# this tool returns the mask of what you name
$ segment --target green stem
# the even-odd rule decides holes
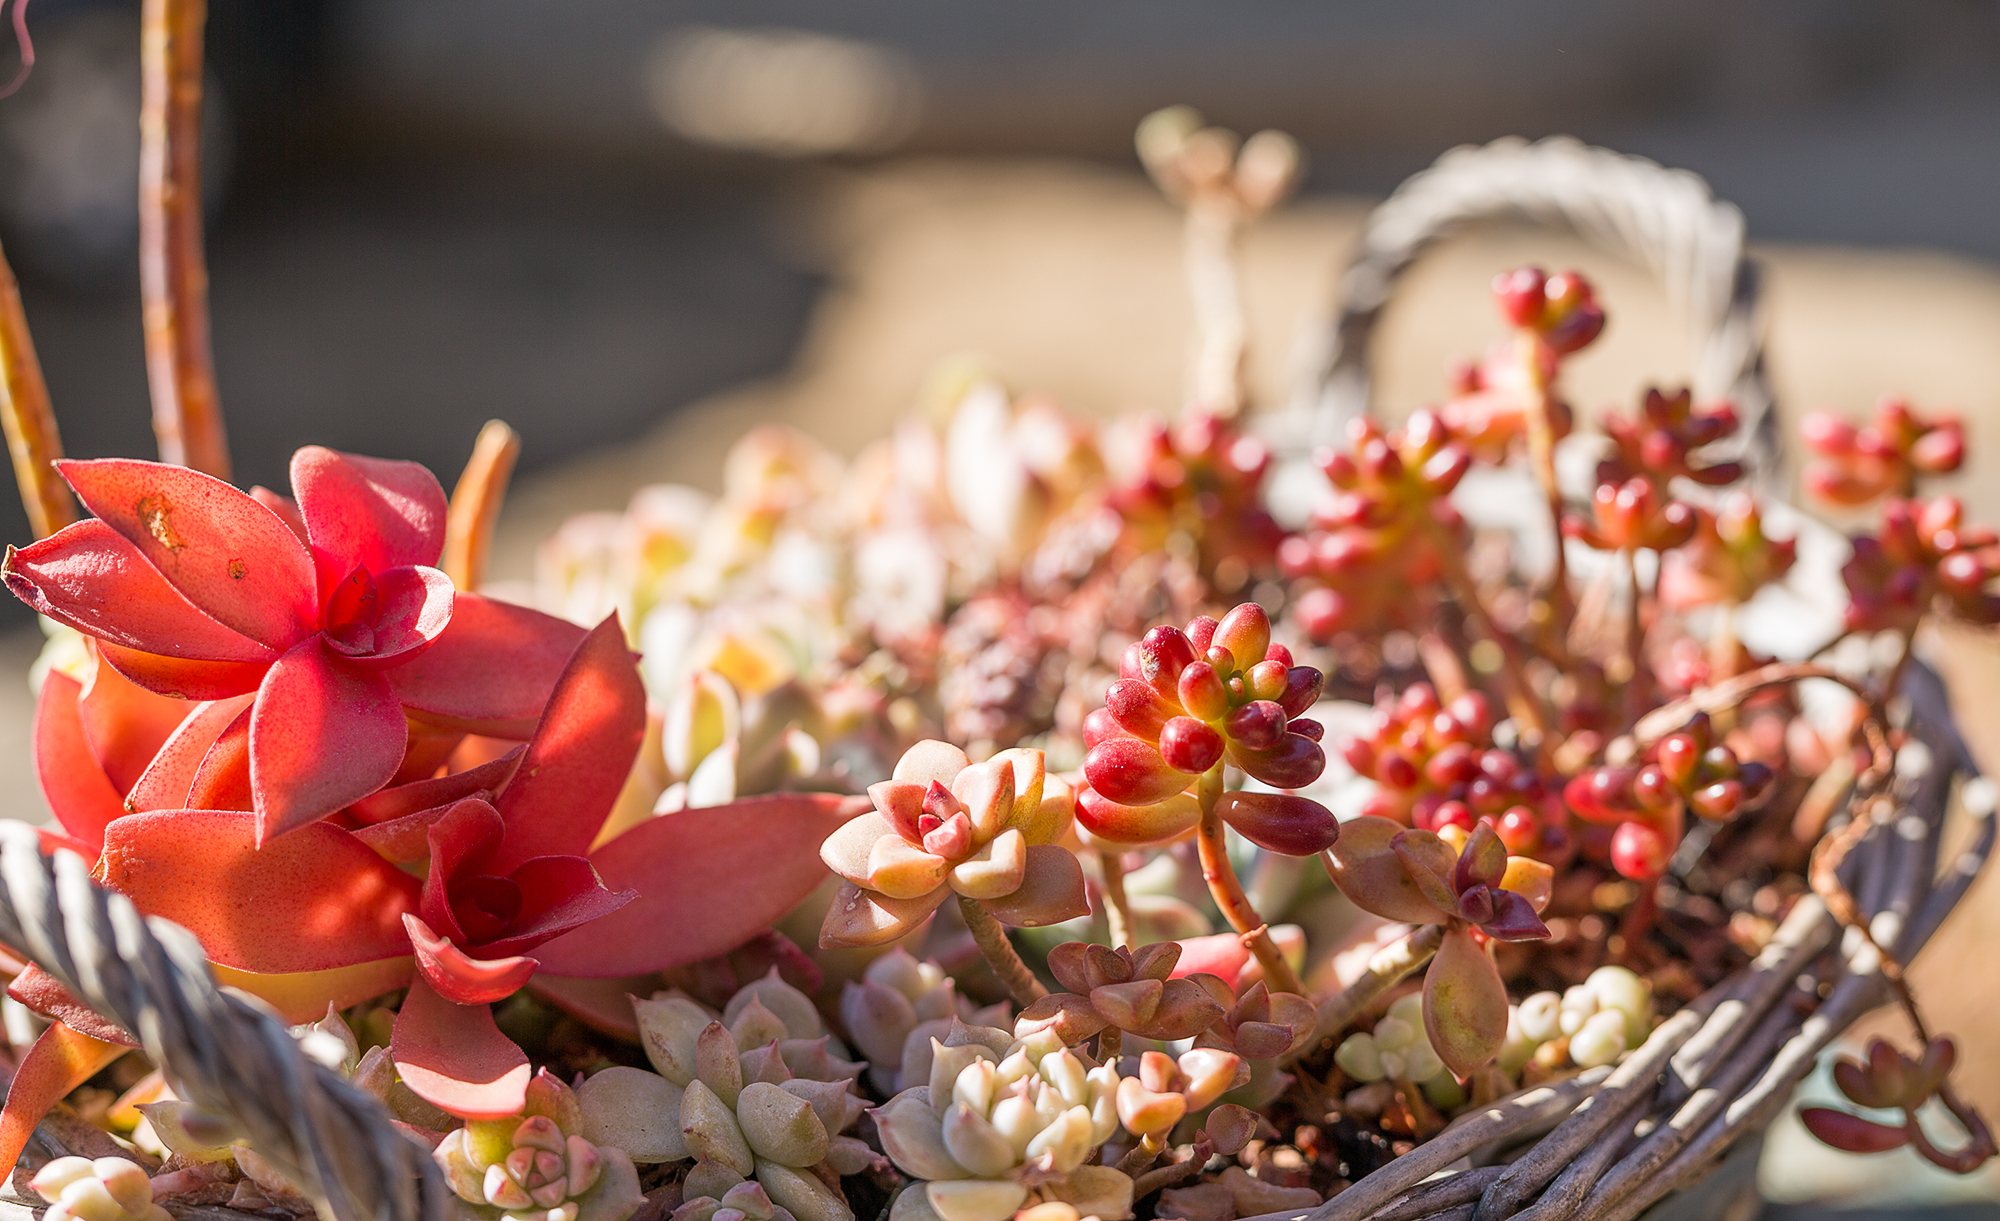
[[[1114,850],[1099,848],[1097,854],[1102,880],[1109,940],[1112,947],[1127,947],[1131,946],[1132,924],[1128,900],[1124,886],[1124,867],[1122,853]]]
[[[1223,763],[1218,763],[1200,778],[1198,792],[1201,814],[1196,836],[1204,878],[1222,914],[1242,937],[1263,968],[1267,989],[1304,995],[1303,986],[1270,937],[1268,927],[1251,904],[1228,859],[1224,826],[1216,808],[1223,791]]]
[[[1017,1006],[1024,1008],[1048,994],[1046,989],[1027,967],[1013,947],[1004,927],[976,900],[962,895],[957,898],[964,921],[980,951]]]

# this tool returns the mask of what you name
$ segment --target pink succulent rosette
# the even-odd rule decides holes
[[[869,787],[875,809],[841,826],[821,847],[821,860],[844,881],[820,932],[822,947],[882,945],[909,932],[954,894],[978,902],[1003,924],[1041,927],[1089,913],[1080,866],[1068,849],[1056,845],[1072,824],[1073,798],[1061,778],[1048,775],[1042,751],[1014,748],[976,765],[958,747],[935,739],[917,743],[898,761],[891,779]]]

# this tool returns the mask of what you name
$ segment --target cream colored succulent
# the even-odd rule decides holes
[[[1583,982],[1559,994],[1551,991],[1533,994],[1511,1010],[1507,1038],[1500,1055],[1500,1065],[1509,1072],[1519,1072],[1531,1058],[1552,1056],[1542,1048],[1566,1039],[1550,1067],[1559,1067],[1564,1060],[1583,1069],[1613,1063],[1629,1050],[1638,1047],[1650,1035],[1655,1011],[1649,982],[1625,967],[1606,966],[1596,970]]]
[[[1408,994],[1393,1003],[1371,1032],[1357,1032],[1337,1046],[1334,1059],[1346,1074],[1358,1082],[1396,1081],[1418,1085],[1434,1105],[1448,1108],[1463,1104],[1464,1092],[1429,1040],[1424,1021],[1422,992]]]
[[[976,1042],[951,1047],[934,1040],[929,1085],[907,1088],[873,1113],[886,1153],[903,1171],[924,1182],[904,1191],[895,1202],[890,1221],[1003,1221],[1031,1203],[1058,1201],[1109,1221],[1131,1215],[1132,1181],[1118,1169],[1084,1163],[1119,1128],[1116,1100],[1120,1080],[1113,1064],[1091,1069],[1051,1031],[1041,1031],[1016,1041],[1001,1055]]]
[[[849,1088],[863,1066],[837,1058],[810,999],[781,981],[774,973],[733,996],[720,1019],[685,996],[667,995],[635,1003],[644,1047],[658,1074],[627,1068],[606,1069],[585,1082],[581,1094],[587,1132],[594,1138],[630,1150],[642,1161],[696,1160],[684,1181],[685,1200],[723,1202],[741,1184],[754,1180],[775,1207],[799,1221],[852,1221],[852,1214],[836,1185],[838,1175],[865,1170],[876,1158],[863,1142],[841,1134],[859,1119],[865,1104]]]
[[[870,1080],[887,1095],[928,1080],[932,1039],[945,1040],[955,1019],[969,1026],[999,1028],[1007,1023],[1009,1006],[1004,1001],[982,1009],[957,993],[953,978],[934,962],[920,961],[899,947],[873,960],[860,981],[846,983],[840,1001],[840,1018],[859,1049],[868,1059]],[[1003,1035],[1003,1047],[1013,1036]]]
[[[67,1155],[48,1162],[30,1179],[30,1186],[52,1206],[44,1213],[45,1221],[171,1221],[171,1215],[153,1201],[149,1176],[139,1164],[117,1156],[94,1159]]]
[[[502,1119],[473,1121],[446,1134],[433,1154],[452,1188],[475,1216],[502,1221],[625,1221],[643,1201],[632,1159],[619,1147],[600,1148],[581,1134],[582,1116],[577,1096],[544,1069],[530,1082],[523,1114]]]

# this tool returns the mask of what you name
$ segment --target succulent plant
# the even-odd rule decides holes
[[[1116,1095],[1116,1108],[1120,1124],[1133,1135],[1157,1140],[1166,1137],[1183,1119],[1215,1104],[1224,1094],[1250,1081],[1250,1067],[1239,1055],[1208,1048],[1195,1048],[1174,1057],[1150,1049],[1139,1054],[1139,1076],[1119,1079]],[[1238,1117],[1232,1117],[1231,1125],[1238,1126]]]
[[[872,1113],[888,1157],[920,1182],[899,1196],[892,1214],[898,1221],[1003,1221],[1031,1203],[1054,1199],[1110,1221],[1131,1215],[1132,1181],[1117,1169],[1085,1162],[1117,1129],[1118,1072],[1111,1064],[1091,1069],[1051,1031],[1041,1031],[1016,1041],[1001,1055],[982,1045],[934,1046],[930,1084],[904,1090]]]
[[[635,1002],[642,1043],[658,1075],[627,1068],[607,1068],[583,1083],[583,1115],[592,1136],[629,1148],[638,1146],[645,1161],[696,1160],[684,1183],[686,1201],[723,1200],[731,1190],[753,1179],[773,1203],[799,1221],[852,1221],[852,1214],[837,1186],[839,1172],[856,1173],[874,1159],[864,1144],[842,1134],[860,1118],[864,1104],[851,1088],[864,1065],[844,1061],[808,997],[781,981],[775,971],[732,996],[720,1020],[689,998],[670,995]]]
[[[1779,580],[1793,567],[1798,553],[1796,539],[1773,540],[1767,535],[1756,498],[1743,491],[1730,493],[1718,509],[1695,508],[1697,527],[1688,545],[1668,553],[1661,570],[1658,589],[1662,602],[1678,610],[1717,603],[1738,604],[1748,601],[1761,587]]]
[[[54,1221],[170,1221],[171,1214],[154,1202],[150,1178],[143,1167],[126,1158],[65,1156],[46,1162],[29,1181],[29,1186],[50,1205],[43,1216]]]
[[[575,1094],[545,1070],[530,1083],[525,1110],[515,1117],[473,1121],[445,1135],[433,1154],[453,1190],[478,1216],[506,1221],[625,1221],[643,1201],[632,1159],[621,1149],[597,1146],[581,1135],[582,1113]]]
[[[1065,991],[1053,992],[1025,1008],[1015,1021],[1015,1033],[1024,1038],[1044,1030],[1053,1031],[1067,1045],[1077,1045],[1111,1026],[1140,1038],[1167,1042],[1195,1037],[1223,1018],[1225,1006],[1218,1003],[1201,978],[1177,978],[1173,972],[1183,950],[1175,941],[1148,945],[1136,951],[1079,942],[1067,942],[1054,947],[1048,955],[1048,968]],[[1208,975],[1223,995],[1235,999],[1227,983]]]
[[[1485,946],[1471,934],[1475,929],[1487,939],[1517,941],[1546,939],[1550,933],[1537,914],[1549,901],[1554,871],[1546,863],[1510,855],[1490,825],[1478,823],[1458,851],[1437,834],[1402,827],[1390,820],[1366,816],[1347,822],[1340,840],[1326,855],[1328,871],[1342,891],[1360,908],[1391,920],[1442,926],[1442,939],[1425,977],[1423,1015],[1430,1043],[1451,1070],[1462,1078],[1495,1060],[1504,1041],[1509,1017],[1505,986]]]
[[[1710,717],[1701,712],[1680,731],[1665,737],[1648,749],[1637,766],[1594,767],[1578,775],[1564,788],[1564,802],[1584,820],[1614,827],[1610,850],[1610,862],[1622,876],[1645,883],[1661,878],[1683,834],[1687,810],[1711,822],[1728,821],[1769,797],[1776,775],[1759,761],[1739,761],[1732,747],[1716,741]]]
[[[876,809],[844,824],[822,844],[821,859],[845,882],[830,907],[820,935],[821,946],[881,945],[908,932],[954,894],[981,905],[1002,923],[1033,926],[1056,923],[1088,913],[1081,870],[1070,850],[1057,845],[1071,823],[1072,802],[1067,784],[1048,774],[1041,750],[1011,749],[975,766],[956,745],[928,739],[912,747],[898,762],[892,778],[869,787]]]
[[[1342,1041],[1335,1051],[1335,1063],[1351,1078],[1360,1083],[1387,1081],[1419,1086],[1433,1106],[1451,1107],[1463,1102],[1463,1091],[1427,1036],[1422,992],[1408,994],[1392,1003],[1370,1031],[1355,1032]]]
[[[1530,1059],[1547,1059],[1542,1049],[1563,1039],[1560,1059],[1546,1067],[1559,1067],[1562,1059],[1583,1069],[1613,1062],[1645,1041],[1652,1029],[1654,1010],[1651,986],[1629,968],[1609,964],[1596,970],[1583,982],[1560,993],[1549,991],[1533,994],[1511,1009],[1507,1037],[1499,1062],[1506,1072],[1518,1073]]]
[[[870,1080],[887,1095],[928,1079],[930,1040],[945,1038],[955,1020],[969,1026],[994,1027],[1007,1023],[1007,1003],[980,1008],[958,993],[954,979],[933,961],[919,961],[899,946],[876,958],[864,971],[861,979],[844,984],[840,1002],[840,1018],[857,1049],[868,1058]]]
[[[1911,632],[1926,613],[1940,609],[1975,625],[2000,622],[2000,597],[1987,589],[2000,575],[2000,537],[1992,528],[1965,524],[1961,502],[1949,496],[1928,500],[1892,500],[1883,504],[1878,534],[1853,539],[1853,555],[1841,571],[1851,597],[1845,620],[1852,630]]]
[[[1805,1107],[1799,1113],[1804,1126],[1820,1140],[1836,1148],[1855,1153],[1881,1152],[1908,1145],[1936,1166],[1958,1173],[1969,1173],[1995,1155],[1996,1143],[1981,1117],[1954,1096],[1947,1081],[1956,1057],[1956,1046],[1948,1036],[1932,1039],[1914,1060],[1878,1037],[1870,1041],[1864,1061],[1845,1056],[1837,1057],[1831,1070],[1836,1087],[1851,1103],[1864,1108],[1902,1111],[1903,1123],[1884,1123],[1830,1107]],[[1956,1150],[1943,1149],[1933,1141],[1918,1117],[1918,1109],[1934,1098],[1941,1101],[1966,1130],[1967,1140]]]
[[[1801,477],[1808,492],[1835,505],[1858,506],[1883,496],[1908,497],[1915,492],[1918,475],[1951,473],[1961,466],[1965,452],[1964,426],[1958,415],[1918,416],[1904,399],[1890,398],[1881,401],[1871,421],[1858,427],[1824,411],[1809,412],[1800,422],[1800,434],[1814,456]]]

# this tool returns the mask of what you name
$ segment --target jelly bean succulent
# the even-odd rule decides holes
[[[1359,907],[1387,919],[1438,927],[1442,932],[1425,978],[1423,1009],[1426,1034],[1446,1066],[1462,1078],[1495,1060],[1506,1037],[1508,1011],[1505,985],[1485,945],[1489,941],[1530,941],[1548,938],[1549,932],[1538,913],[1549,902],[1553,871],[1545,863],[1509,854],[1496,832],[1483,821],[1462,837],[1463,847],[1455,850],[1450,840],[1378,817],[1364,816],[1346,823],[1341,838],[1325,855],[1328,871],[1342,891]]]
[[[1117,1131],[1120,1076],[1113,1065],[1090,1068],[1051,1031],[1041,1031],[1016,1041],[1000,1054],[983,1045],[934,1046],[930,1084],[904,1090],[872,1113],[888,1157],[919,1182],[899,1195],[890,1215],[902,1221],[1003,1221],[1033,1202],[1058,1201],[1110,1221],[1131,1215],[1132,1179],[1113,1167],[1089,1164],[1087,1159]]]
[[[1562,992],[1546,991],[1532,994],[1510,1010],[1507,1039],[1498,1058],[1501,1069],[1518,1075],[1532,1061],[1547,1071],[1559,1070],[1565,1062],[1584,1069],[1615,1062],[1626,1052],[1640,1046],[1651,1033],[1654,1013],[1652,990],[1647,981],[1626,967],[1610,965],[1596,969],[1585,981]]]
[[[1407,994],[1391,1004],[1370,1031],[1359,1031],[1345,1038],[1335,1050],[1335,1063],[1354,1081],[1365,1084],[1385,1080],[1400,1088],[1419,1086],[1432,1106],[1454,1107],[1463,1101],[1463,1090],[1431,1043],[1426,1030],[1422,992]]]
[[[1964,427],[1959,417],[1950,413],[1927,418],[1916,414],[1904,399],[1883,399],[1870,422],[1857,426],[1826,411],[1809,412],[1800,422],[1800,434],[1813,456],[1801,479],[1808,492],[1835,505],[1858,506],[1885,496],[1906,498],[1914,494],[1919,476],[1950,473],[1959,469],[1965,456]]]
[[[1883,505],[1878,534],[1853,539],[1853,555],[1841,571],[1849,592],[1847,624],[1853,630],[1911,632],[1924,615],[1938,610],[1973,624],[2000,623],[2000,597],[1988,589],[2000,576],[2000,537],[1992,528],[1966,524],[1961,503],[1953,496],[1928,500],[1890,500]]]
[[[1564,789],[1564,800],[1572,811],[1585,821],[1614,827],[1609,859],[1620,875],[1649,884],[1662,876],[1683,834],[1687,811],[1713,824],[1731,820],[1769,798],[1776,776],[1770,767],[1756,760],[1739,760],[1733,748],[1718,741],[1709,716],[1699,712],[1682,730],[1666,736],[1645,752],[1638,766],[1597,766],[1572,779]]]
[[[876,946],[902,937],[953,895],[1005,924],[1033,926],[1069,920],[1088,912],[1080,868],[1069,850],[1057,845],[1072,821],[1072,802],[1067,784],[1047,774],[1043,751],[1016,748],[974,765],[959,747],[926,739],[902,755],[891,779],[869,786],[875,809],[842,825],[821,847],[822,860],[844,883],[829,909],[819,937],[822,946]]]

